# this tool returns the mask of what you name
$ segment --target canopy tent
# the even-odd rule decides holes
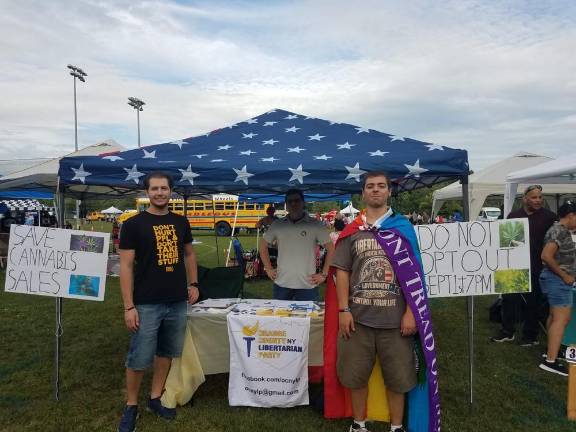
[[[514,155],[476,173],[469,176],[469,196],[470,218],[475,219],[479,214],[487,197],[494,195],[504,196],[506,178],[507,174],[514,171],[529,167],[533,167],[554,160],[548,157],[529,153],[523,152]],[[462,200],[462,187],[458,181],[434,192],[433,197],[432,215],[436,215],[445,202],[451,200]],[[566,185],[556,184],[546,188],[546,194],[561,194],[570,193],[570,189]],[[550,206],[554,207],[555,198],[551,195],[547,196]]]
[[[351,203],[343,209],[341,211],[340,209],[340,214],[346,215],[350,215],[355,216],[358,212],[359,214],[359,210],[353,207]]]
[[[59,163],[62,158],[57,158],[46,161],[25,169],[8,174],[0,179],[0,194],[3,191],[37,193],[53,194],[57,187]],[[92,155],[103,155],[125,149],[113,140],[107,140],[100,143],[91,145],[69,154],[65,156],[71,158],[82,157]],[[40,196],[35,196],[35,198],[40,198]]]
[[[54,192],[46,192],[31,190],[21,189],[23,190],[0,190],[0,199],[48,199],[52,200],[54,197]]]
[[[570,154],[558,159],[554,160],[535,166],[521,170],[512,172],[506,176],[506,187],[504,205],[506,215],[512,208],[514,200],[520,185],[525,185],[531,183],[543,184],[543,193],[549,193],[557,189],[561,184],[566,190],[561,193],[576,194],[576,154]]]
[[[399,190],[412,189],[468,174],[467,151],[418,141],[365,128],[308,117],[281,110],[273,110],[257,117],[203,135],[104,156],[90,156],[78,158],[64,157],[60,162],[59,176],[67,194],[79,197],[98,195],[102,197],[120,195],[142,187],[142,177],[151,171],[162,170],[175,178],[175,191],[182,195],[222,192],[237,193],[281,193],[294,186],[309,192],[337,193],[352,193],[360,191],[360,176],[368,170],[386,170]]]
[[[113,206],[101,211],[102,214],[109,215],[113,215],[122,214],[123,212],[123,211]]]

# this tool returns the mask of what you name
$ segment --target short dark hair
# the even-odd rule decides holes
[[[382,171],[371,171],[364,174],[363,179],[362,190],[364,190],[368,179],[381,176],[385,177],[388,188],[392,187],[391,186],[390,178],[388,174],[386,172]]]
[[[536,185],[531,185],[526,188],[523,195],[525,196],[529,193],[534,190],[537,190],[541,192],[543,188],[541,187],[543,186],[539,185],[534,184]]]
[[[170,190],[172,190],[174,186],[174,182],[171,176],[164,172],[159,171],[155,171],[150,173],[145,176],[143,182],[145,190],[148,190],[150,186],[150,180],[153,178],[163,179],[161,178],[167,179]]]
[[[563,205],[562,204],[558,210],[558,216],[559,218],[563,218],[570,214],[571,213],[576,213],[576,203],[573,201],[565,201]]]
[[[343,219],[335,219],[334,222],[334,227],[336,231],[342,231],[345,227],[346,225]]]
[[[301,190],[294,188],[288,190],[285,195],[285,202],[287,202],[287,200],[288,196],[293,195],[299,195],[299,196],[303,202],[305,201],[303,192]]]

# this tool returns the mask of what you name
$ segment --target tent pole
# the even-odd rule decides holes
[[[56,311],[55,322],[56,320],[55,343],[54,380],[54,396],[56,401],[60,400],[59,390],[60,376],[60,360],[61,352],[62,328],[62,297],[56,297],[55,301]],[[58,205],[57,209],[58,219],[58,224],[59,228],[64,228],[65,202],[65,190],[63,187],[57,191],[58,199]]]
[[[213,230],[215,238],[216,248],[217,260],[217,264],[219,267],[220,263],[219,246],[218,239],[218,235],[216,231],[216,227],[215,208],[215,204],[214,195],[212,195],[212,206],[213,226]]]
[[[240,202],[240,198],[239,197],[236,206],[236,210],[234,219],[233,224],[231,236],[230,238],[228,251],[225,265],[227,268],[229,261],[230,255],[230,251],[232,247],[232,240],[235,234],[236,225]],[[236,256],[236,260],[238,261],[238,259]]]
[[[471,413],[473,411],[474,397],[474,317],[474,295],[472,295],[467,297],[467,317],[468,327],[469,357],[469,409]],[[463,199],[463,221],[470,221],[469,190],[468,176],[463,176],[461,179]]]

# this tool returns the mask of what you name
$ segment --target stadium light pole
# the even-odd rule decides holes
[[[136,109],[137,115],[137,120],[138,142],[138,148],[142,147],[141,146],[140,137],[140,129],[139,112],[143,111],[143,105],[145,105],[145,102],[137,98],[133,97],[129,97],[128,100],[128,105],[129,105],[135,109]]]
[[[75,135],[75,151],[78,151],[78,142],[77,121],[77,107],[76,84],[76,78],[85,83],[85,78],[88,75],[80,68],[70,64],[68,64],[67,67],[70,71],[69,73],[73,76],[74,100],[74,113]]]

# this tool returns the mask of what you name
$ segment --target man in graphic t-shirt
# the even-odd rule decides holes
[[[118,428],[119,432],[131,432],[135,430],[137,414],[138,395],[144,371],[153,366],[153,375],[148,409],[163,418],[172,420],[176,414],[175,409],[164,407],[160,400],[173,357],[181,357],[186,326],[186,302],[193,303],[199,298],[196,261],[190,229],[187,219],[168,210],[173,184],[172,178],[161,172],[147,174],[144,180],[145,191],[150,201],[150,208],[129,219],[123,224],[120,239],[120,281],[124,306],[124,317],[126,325],[132,334],[126,365],[127,402]]]
[[[389,258],[370,231],[374,227],[378,227],[388,218],[401,218],[405,216],[394,213],[387,203],[390,193],[388,176],[382,172],[370,172],[365,175],[362,196],[367,208],[362,218],[362,225],[357,232],[338,241],[332,264],[336,269],[336,287],[339,311],[339,334],[337,352],[337,374],[342,385],[350,389],[354,420],[349,429],[350,432],[369,432],[365,425],[369,378],[378,355],[384,379],[390,413],[391,432],[405,432],[402,425],[404,414],[405,396],[416,384],[416,376],[413,351],[413,336],[417,331],[415,318],[407,304]]]

